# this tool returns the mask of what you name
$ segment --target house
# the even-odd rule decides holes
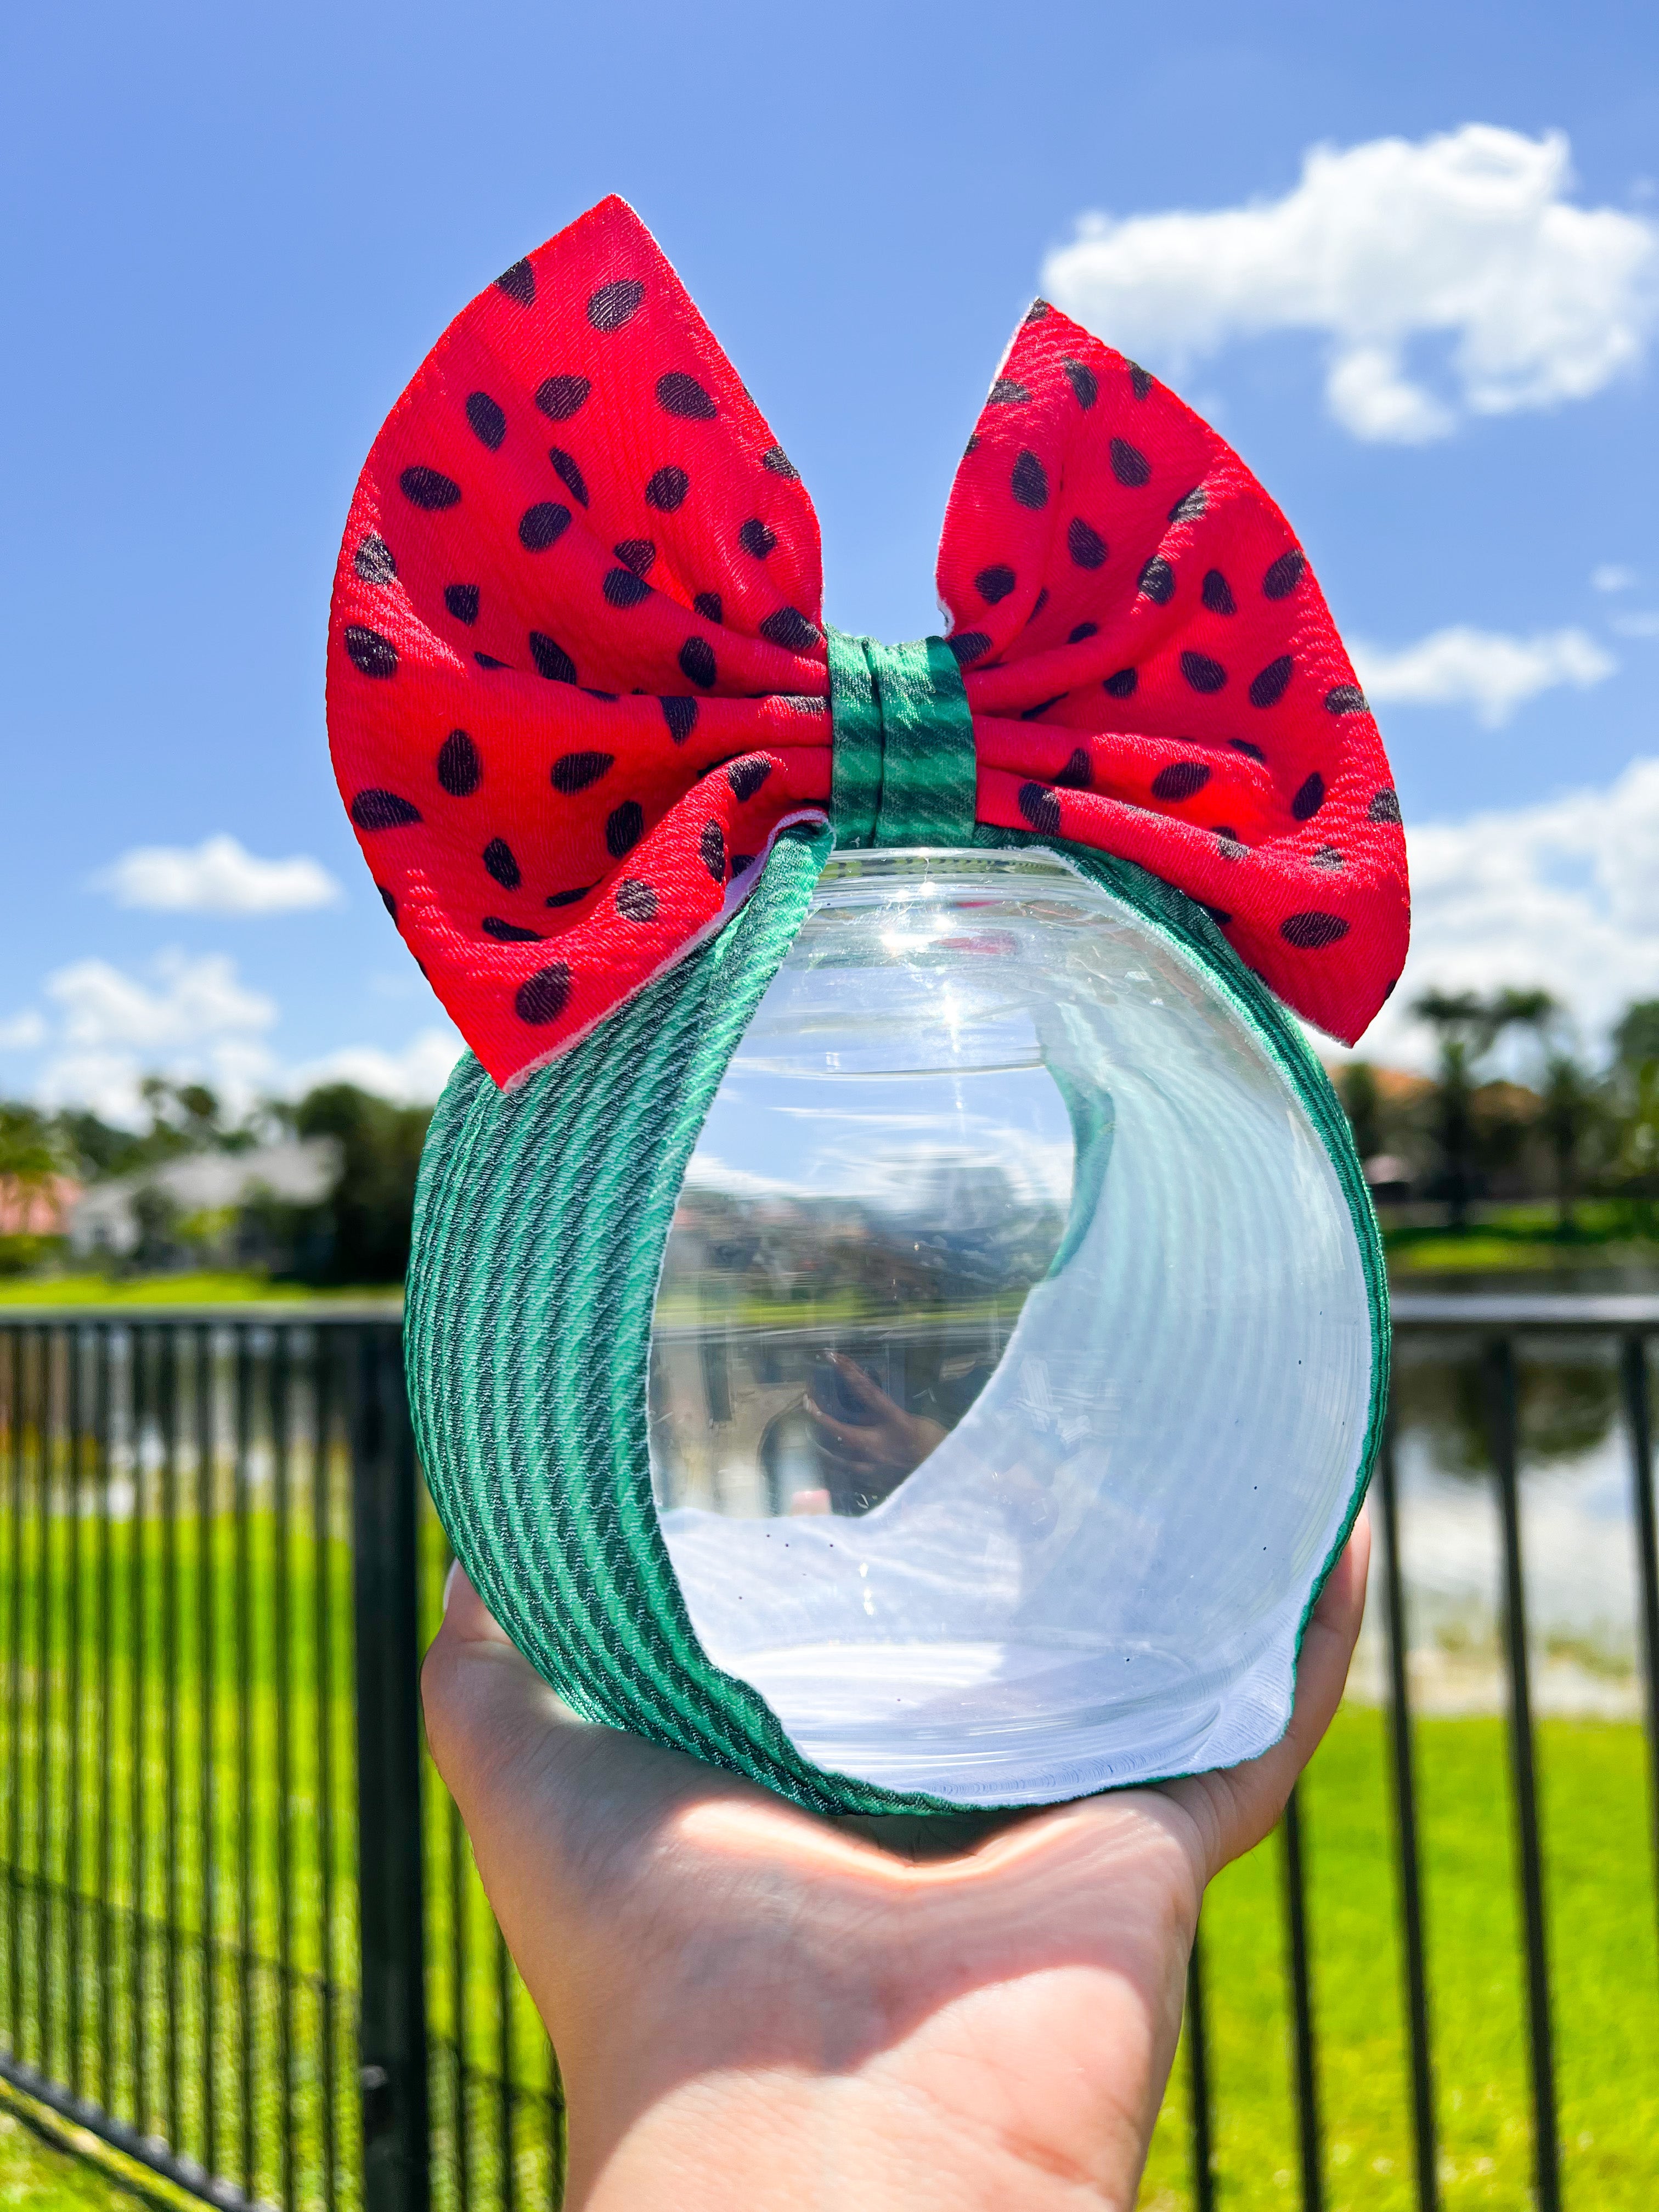
[[[243,1213],[263,1201],[295,1208],[319,1205],[331,1195],[341,1169],[340,1148],[336,1139],[323,1137],[285,1141],[246,1151],[195,1152],[91,1187],[69,1209],[67,1229],[70,1250],[78,1259],[129,1258],[155,1241],[189,1247],[195,1256],[235,1247]]]

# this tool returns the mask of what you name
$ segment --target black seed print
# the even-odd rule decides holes
[[[676,465],[667,465],[657,470],[649,479],[645,489],[645,498],[647,505],[661,512],[673,512],[682,505],[689,491],[690,478],[686,471]]]
[[[1291,802],[1291,810],[1293,818],[1299,822],[1309,821],[1320,809],[1325,799],[1325,784],[1322,775],[1316,771],[1310,774],[1297,791]]]
[[[1310,866],[1325,870],[1339,869],[1344,865],[1343,857],[1338,848],[1328,845],[1316,849],[1310,856]]]
[[[1059,834],[1061,827],[1061,812],[1060,801],[1053,790],[1041,783],[1028,781],[1021,786],[1018,796],[1018,809],[1028,823],[1039,833],[1051,836]]]
[[[529,645],[538,672],[545,678],[574,684],[578,679],[576,665],[572,659],[552,637],[532,630],[529,635]]]
[[[536,295],[536,283],[533,268],[528,259],[520,259],[502,273],[495,281],[497,288],[520,305],[528,306],[533,303]]]
[[[1207,495],[1205,489],[1201,484],[1186,494],[1170,510],[1168,520],[1172,525],[1198,519],[1206,511]]]
[[[614,764],[615,756],[601,750],[580,750],[562,755],[553,763],[550,772],[550,781],[555,789],[567,795],[574,794],[587,788],[605,775]]]
[[[1250,741],[1235,738],[1227,740],[1231,748],[1239,753],[1261,763],[1266,763],[1267,756],[1264,750],[1258,745]]]
[[[1127,667],[1115,672],[1103,680],[1103,689],[1112,697],[1126,700],[1135,693],[1138,684],[1138,672],[1133,667]]]
[[[425,510],[442,510],[456,505],[462,497],[460,487],[452,478],[433,468],[416,465],[404,469],[399,476],[399,486],[404,495],[412,504]]]
[[[1109,453],[1113,472],[1118,482],[1127,488],[1139,488],[1150,480],[1152,471],[1148,459],[1140,450],[1122,439],[1115,437],[1110,441]]]
[[[1024,319],[1024,324],[1030,325],[1044,319],[1050,311],[1049,302],[1040,296],[1033,301]]]
[[[694,595],[693,610],[703,619],[717,625],[723,622],[723,604],[720,593],[712,592],[703,592]]]
[[[1277,658],[1261,671],[1250,684],[1249,693],[1250,703],[1260,709],[1273,706],[1283,696],[1289,684],[1293,668],[1291,656],[1283,655]]]
[[[1097,569],[1104,564],[1109,556],[1108,542],[1083,518],[1073,518],[1067,529],[1067,548],[1072,561],[1079,567],[1088,570]]]
[[[974,432],[969,435],[963,450],[963,459],[969,458],[977,449],[981,441],[978,432]]]
[[[1212,568],[1205,575],[1201,588],[1201,599],[1206,610],[1218,615],[1231,617],[1237,613],[1237,603],[1225,577],[1219,569]]]
[[[947,641],[959,665],[965,665],[980,658],[990,648],[993,641],[988,635],[975,631],[969,631],[951,637]]]
[[[726,872],[726,848],[723,830],[719,821],[710,818],[705,823],[699,838],[699,855],[710,877],[718,884],[723,883]]]
[[[690,736],[698,720],[698,702],[695,697],[680,695],[670,695],[660,698],[659,702],[671,737],[676,744],[683,744]]]
[[[1181,654],[1180,665],[1184,678],[1194,690],[1201,694],[1213,694],[1224,688],[1227,681],[1227,673],[1224,665],[1211,656],[1188,650]]]
[[[411,826],[422,819],[419,810],[405,798],[382,787],[371,787],[357,793],[350,805],[350,817],[357,829],[370,831]]]
[[[1218,927],[1224,927],[1231,924],[1233,917],[1228,910],[1200,900],[1199,904]]]
[[[589,495],[583,474],[574,457],[567,450],[556,447],[549,448],[549,459],[556,473],[577,502],[586,507],[589,505]]]
[[[1041,615],[1048,603],[1050,595],[1047,586],[1040,588],[1037,597],[1026,619],[1026,627],[1030,627]]]
[[[1020,718],[1024,722],[1038,720],[1054,707],[1060,703],[1067,695],[1063,691],[1022,711]]]
[[[568,526],[571,520],[570,509],[557,501],[545,501],[532,506],[520,518],[518,532],[521,543],[527,550],[538,552],[546,550],[556,542]]]
[[[614,281],[596,290],[587,301],[586,312],[591,326],[603,334],[611,334],[623,326],[635,314],[643,300],[645,287],[640,280],[629,278]]]
[[[647,538],[622,540],[613,547],[613,554],[617,560],[640,577],[647,576],[654,563],[657,550],[653,541]]]
[[[1295,588],[1305,569],[1305,557],[1301,551],[1294,550],[1279,556],[1267,568],[1263,577],[1262,591],[1269,600],[1278,600],[1289,595]]]
[[[1127,364],[1134,397],[1139,401],[1145,401],[1154,380],[1149,373],[1133,361]]]
[[[589,396],[592,388],[591,380],[584,375],[567,374],[550,375],[538,386],[534,396],[537,406],[550,419],[556,421],[568,420],[577,413]]]
[[[821,632],[798,610],[791,606],[785,606],[767,617],[759,625],[760,635],[770,642],[793,652],[804,652],[821,641]]]
[[[542,933],[517,925],[496,916],[485,915],[479,925],[485,934],[500,942],[542,942]]]
[[[603,580],[602,589],[607,603],[619,610],[635,606],[651,595],[651,586],[630,568],[619,566],[608,572]]]
[[[1327,693],[1323,702],[1328,712],[1338,715],[1368,711],[1368,703],[1363,692],[1357,685],[1345,684],[1334,687]]]
[[[639,841],[644,831],[643,811],[639,803],[630,799],[624,802],[611,812],[606,820],[605,836],[607,848],[612,857],[619,859],[627,854]]]
[[[493,670],[508,669],[510,664],[484,652],[479,651],[474,653],[475,663],[482,667]]]
[[[476,622],[479,608],[480,598],[479,586],[458,583],[447,586],[444,591],[444,599],[447,610],[453,617],[468,625]]]
[[[398,654],[392,642],[377,631],[362,625],[347,624],[343,633],[347,650],[353,665],[366,676],[380,678],[388,678],[395,675],[398,666]]]
[[[1081,407],[1086,410],[1095,405],[1098,394],[1097,380],[1093,371],[1084,363],[1067,358],[1062,361],[1063,370]]]
[[[584,685],[580,687],[588,696],[607,703],[615,703],[620,697],[620,694],[592,686]]]
[[[436,775],[442,789],[453,797],[467,797],[477,789],[482,779],[482,761],[476,744],[467,731],[459,727],[451,731],[441,747],[436,760]]]
[[[775,534],[761,520],[751,518],[742,525],[738,532],[739,543],[744,550],[757,560],[764,560],[775,547],[777,541]]]
[[[1168,561],[1156,554],[1149,559],[1141,571],[1138,584],[1139,592],[1160,605],[1167,604],[1176,590],[1175,572]]]
[[[651,885],[640,878],[624,878],[617,888],[615,902],[617,912],[623,919],[637,923],[646,923],[654,919],[658,911],[657,894]]]
[[[569,968],[563,963],[556,963],[540,969],[520,987],[514,997],[514,1009],[520,1018],[528,1024],[540,1025],[556,1021],[568,1000],[571,981]]]
[[[775,445],[761,456],[763,465],[771,472],[787,480],[799,481],[799,472],[781,447]]]
[[[1029,403],[1030,397],[1029,390],[1015,380],[1008,377],[999,377],[994,384],[988,396],[987,404],[1014,404]]]
[[[1064,787],[1086,790],[1091,787],[1091,778],[1090,757],[1086,750],[1079,747],[1073,751],[1065,765],[1054,778],[1055,784]]]
[[[1015,461],[1011,475],[1011,488],[1014,498],[1022,506],[1033,510],[1040,509],[1046,504],[1048,495],[1048,485],[1046,473],[1037,456],[1030,451],[1022,451]]]
[[[757,856],[745,854],[732,854],[731,863],[732,872],[734,877],[740,876],[755,866]]]
[[[1077,624],[1068,635],[1067,644],[1075,645],[1097,634],[1099,625],[1085,620]]]
[[[514,890],[520,887],[522,878],[520,868],[514,853],[504,839],[497,837],[489,841],[482,853],[483,865],[491,878],[506,889]]]
[[[974,578],[975,587],[987,605],[995,605],[1011,594],[1016,587],[1017,577],[1014,570],[1004,564],[992,564],[981,569]]]
[[[1248,849],[1237,838],[1236,832],[1231,828],[1218,826],[1215,831],[1218,842],[1220,857],[1226,860],[1236,861],[1245,857]]]
[[[574,904],[588,896],[593,886],[580,886],[548,895],[544,902],[548,908],[561,908]]]
[[[796,714],[811,716],[820,716],[828,711],[829,703],[826,699],[805,695],[775,694],[775,702],[780,708]]]
[[[384,586],[395,579],[397,572],[395,561],[390,549],[378,533],[371,532],[365,536],[357,548],[353,559],[354,570],[361,580],[373,586]]]
[[[1370,822],[1379,823],[1399,823],[1402,818],[1396,793],[1390,788],[1377,791],[1373,796],[1367,809],[1367,817]]]
[[[655,389],[658,404],[667,414],[683,419],[713,420],[719,411],[713,398],[696,378],[684,372],[667,372],[659,378]]]
[[[1203,789],[1211,779],[1212,769],[1203,763],[1188,761],[1171,764],[1160,771],[1153,780],[1151,787],[1153,796],[1161,800],[1173,802],[1184,800]]]
[[[507,422],[504,411],[494,398],[482,391],[476,391],[470,395],[465,404],[465,413],[471,427],[482,443],[493,451],[500,448],[506,436]]]
[[[397,913],[397,903],[395,896],[386,886],[377,884],[375,887],[389,915],[395,920]]]
[[[703,689],[708,689],[715,683],[717,672],[715,654],[712,647],[705,639],[693,637],[685,641],[678,655],[678,665],[688,679]]]
[[[752,757],[727,764],[726,775],[729,787],[739,801],[747,801],[762,787],[771,772],[772,763],[763,757]]]
[[[1287,943],[1302,949],[1317,949],[1336,942],[1347,934],[1350,925],[1346,919],[1325,911],[1308,910],[1290,915],[1280,925],[1279,933]]]

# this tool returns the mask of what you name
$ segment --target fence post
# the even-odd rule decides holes
[[[365,2212],[428,2212],[429,2150],[424,1978],[415,1466],[404,1389],[399,1331],[395,1326],[366,1325],[359,1334],[353,1449],[354,1611],[356,1663],[361,1965],[360,2052]]]

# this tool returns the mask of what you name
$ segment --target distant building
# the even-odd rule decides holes
[[[0,1175],[0,1237],[57,1237],[64,1234],[68,1218],[82,1195],[82,1186],[70,1178],[54,1174],[37,1182]]]
[[[137,1254],[163,1227],[195,1254],[235,1247],[242,1214],[263,1203],[297,1208],[319,1205],[331,1195],[340,1170],[340,1149],[336,1139],[325,1137],[289,1141],[240,1152],[205,1152],[188,1155],[87,1188],[68,1210],[67,1230],[70,1250],[79,1259],[126,1259]]]

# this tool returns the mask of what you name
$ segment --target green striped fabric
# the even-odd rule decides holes
[[[972,719],[958,663],[944,639],[935,636],[893,647],[831,629],[828,640],[834,742],[831,813],[838,847],[964,847],[972,842],[975,827],[976,763]]]

